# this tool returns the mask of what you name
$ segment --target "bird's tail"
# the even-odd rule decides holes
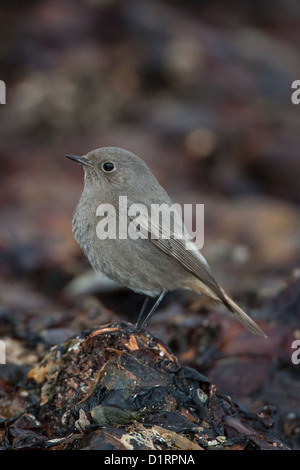
[[[225,304],[241,323],[250,331],[255,334],[258,334],[266,338],[267,338],[267,336],[261,328],[257,325],[255,321],[250,318],[236,303],[228,296],[222,287],[220,287],[220,289],[226,300]]]

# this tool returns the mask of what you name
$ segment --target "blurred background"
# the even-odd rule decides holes
[[[249,336],[230,317],[217,314],[216,307],[189,293],[170,295],[150,325],[184,362],[206,373],[222,391],[240,399],[255,410],[260,406],[270,406],[270,416],[279,410],[280,430],[293,441],[298,442],[300,430],[299,392],[299,366],[291,371],[291,341],[299,337],[300,295],[299,278],[300,256],[299,182],[300,176],[300,107],[291,103],[292,82],[300,78],[300,3],[296,0],[190,1],[162,0],[45,0],[11,1],[3,0],[0,21],[0,79],[6,82],[6,104],[0,106],[0,334],[6,341],[10,362],[20,368],[36,363],[50,346],[64,340],[86,328],[120,318],[134,322],[141,301],[140,297],[96,280],[73,237],[71,227],[72,214],[83,187],[83,169],[64,158],[65,154],[81,155],[101,146],[118,146],[138,154],[148,164],[175,202],[205,204],[205,241],[203,251],[219,282],[260,321],[270,337],[267,343]],[[284,375],[265,386],[277,366]]]

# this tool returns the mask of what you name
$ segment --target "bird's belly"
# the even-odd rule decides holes
[[[89,261],[94,269],[99,272],[103,272],[105,275],[119,284],[138,292],[153,296],[159,295],[162,290],[173,290],[179,288],[189,288],[189,284],[196,278],[179,262],[165,253],[155,246],[150,240],[139,238],[135,240],[129,237],[122,239],[117,238],[113,239],[108,238],[102,239],[98,238],[96,228],[96,222],[88,216],[90,208],[85,207],[81,200],[75,211],[73,219],[73,232],[76,239],[85,253]],[[78,223],[79,213],[79,209],[81,211],[80,218],[80,223]]]
[[[159,295],[162,290],[173,290],[177,288],[185,287],[185,281],[190,273],[178,262],[162,252],[148,240],[144,239],[133,240],[128,238],[124,240],[113,240],[107,239],[105,240],[93,239],[93,251],[87,240],[82,246],[91,264],[96,271],[102,272],[111,279],[118,283],[138,292],[153,296]]]

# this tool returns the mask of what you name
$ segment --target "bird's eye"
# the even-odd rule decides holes
[[[102,164],[102,169],[106,172],[110,172],[114,170],[115,168],[114,164],[111,162],[106,162]]]

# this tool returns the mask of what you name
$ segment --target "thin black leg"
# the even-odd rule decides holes
[[[149,301],[149,298],[150,297],[146,296],[141,309],[137,320],[136,323],[135,327],[138,328],[138,326],[141,322],[145,309]]]
[[[140,314],[138,321],[136,325],[136,329],[139,331],[143,330],[150,318],[153,314],[162,300],[164,296],[166,293],[166,291],[162,291],[160,295],[153,306],[148,314],[141,324],[140,323]]]

